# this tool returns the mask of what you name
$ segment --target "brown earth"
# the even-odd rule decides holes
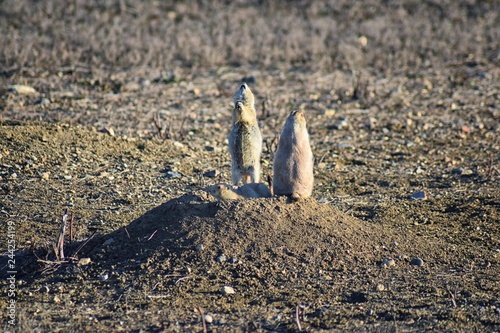
[[[65,10],[58,1],[42,1],[33,6],[0,5],[3,50],[0,82],[0,206],[2,266],[1,328],[20,332],[113,331],[191,332],[204,330],[218,332],[354,331],[387,332],[445,331],[450,332],[500,332],[500,114],[499,102],[498,4],[487,1],[454,1],[449,3],[404,1],[401,5],[354,2],[294,2],[295,7],[241,1],[231,5],[220,4],[110,1],[108,5],[70,3]],[[271,171],[278,134],[288,113],[295,108],[305,110],[315,161],[315,186],[312,199],[293,203],[284,198],[256,199],[218,203],[204,191],[210,184],[230,181],[230,161],[226,140],[231,124],[231,95],[244,79],[254,91],[264,140],[263,178]],[[68,213],[64,247],[65,259],[57,258],[55,249],[64,213]],[[15,83],[35,87],[36,94],[19,94],[7,88]],[[16,300],[16,327],[10,326],[6,307],[11,299]],[[15,268],[15,298],[6,296],[11,288],[5,277]],[[234,25],[241,20],[241,39],[230,29],[217,30],[222,25]],[[260,57],[245,52],[238,41],[250,43]],[[7,244],[13,234],[18,249],[9,255]],[[201,27],[212,32],[200,40],[194,37]],[[222,294],[223,286],[234,287],[235,294]],[[45,34],[65,43],[48,44]],[[33,26],[19,24],[30,16]],[[313,40],[305,34],[316,30]],[[38,54],[22,51],[28,46]],[[424,192],[425,199],[411,198]],[[145,21],[149,30],[141,31]]]

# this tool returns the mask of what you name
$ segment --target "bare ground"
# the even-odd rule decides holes
[[[88,62],[84,65],[51,64],[49,45],[39,51],[39,58],[15,53],[13,47],[4,52],[0,121],[0,202],[2,229],[15,224],[16,331],[204,331],[225,332],[266,331],[329,331],[412,332],[416,331],[491,332],[500,331],[500,130],[498,44],[493,43],[499,29],[492,26],[494,3],[453,3],[441,20],[422,18],[433,2],[420,7],[408,0],[392,15],[375,6],[372,10],[354,5],[323,8],[301,4],[306,12],[271,7],[266,10],[281,17],[283,27],[298,17],[304,30],[289,28],[289,36],[303,42],[300,32],[315,28],[321,37],[329,23],[322,9],[339,16],[335,30],[349,34],[357,21],[368,46],[354,33],[337,42],[337,54],[325,58],[327,39],[282,48],[311,50],[311,59],[289,52],[290,60],[270,51],[268,60],[231,56],[237,52],[226,45],[226,60],[211,53],[190,54],[174,43],[180,65],[169,71],[154,62],[173,61],[166,56],[138,58],[124,47],[123,65],[113,67],[111,58],[78,59],[81,49],[68,47],[66,57]],[[204,191],[210,184],[231,179],[226,139],[230,127],[231,95],[242,80],[248,81],[256,96],[264,140],[263,176],[272,170],[272,155],[286,115],[293,109],[305,109],[315,160],[315,188],[311,199],[294,204],[280,198],[217,203]],[[139,24],[143,13],[171,11],[184,18],[172,17],[186,31],[198,20],[209,27],[213,8],[193,7],[165,8],[128,6],[103,8],[103,17],[90,4],[86,11],[73,13],[77,24],[87,24],[79,18],[91,13],[89,22],[116,18],[115,24]],[[394,36],[412,35],[411,24],[421,22],[421,44],[436,53],[393,41],[384,43],[384,27],[399,27]],[[54,249],[64,212],[74,216],[71,241],[66,230],[65,261],[57,260]],[[451,28],[455,26],[464,43],[450,54],[443,45]],[[242,5],[237,14],[211,18],[258,17],[259,5]],[[38,91],[32,96],[8,91],[12,84],[28,84]],[[6,6],[10,22],[29,13]],[[100,45],[83,31],[78,38],[99,49]],[[11,329],[6,310],[0,314],[4,329]],[[1,249],[7,249],[8,232],[0,233]],[[261,39],[253,48],[274,44],[276,40]],[[221,287],[232,286],[236,293],[224,296]],[[130,42],[141,43],[141,36],[130,35]],[[4,310],[10,299],[5,295],[0,301]],[[388,55],[392,49],[402,51],[391,59]],[[426,199],[411,198],[423,190]],[[468,31],[457,29],[466,23],[472,26]],[[214,170],[219,174],[214,179],[205,173]],[[33,19],[44,22],[39,10]],[[7,276],[8,266],[4,265],[1,274]],[[259,37],[266,31],[252,30]],[[4,278],[2,288],[10,286]]]

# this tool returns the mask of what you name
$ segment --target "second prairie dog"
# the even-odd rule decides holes
[[[254,107],[254,97],[249,87],[245,83],[242,84],[233,97],[235,104],[232,114],[232,129],[228,137],[229,147],[229,151],[232,160],[231,167],[232,184],[237,186],[241,178],[243,184],[260,182],[260,160],[262,148],[262,136],[257,122],[256,111]]]
[[[271,191],[265,184],[259,183],[250,183],[242,186],[238,188],[234,189],[230,186],[226,184],[220,184],[214,185],[209,188],[209,193],[219,200],[223,201],[230,200],[239,200],[249,198],[265,198],[272,197]]]
[[[274,156],[273,175],[273,189],[275,195],[284,195],[289,196],[295,200],[310,197],[312,193],[314,180],[313,171],[313,156],[309,140],[305,117],[302,111],[292,111],[288,117],[280,135],[277,151]]]

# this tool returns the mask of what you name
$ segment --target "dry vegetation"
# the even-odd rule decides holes
[[[269,332],[341,330],[360,331],[500,331],[500,45],[500,3],[494,0],[314,1],[50,1],[0,0],[0,222],[16,223],[18,270],[18,331],[160,331]],[[315,160],[315,187],[312,200],[295,205],[276,198],[217,204],[202,190],[215,182],[230,182],[230,164],[226,139],[230,128],[231,96],[243,79],[252,87],[264,139],[263,176],[271,169],[279,131],[291,109],[305,109]],[[66,210],[73,219],[74,241],[59,242],[62,217]],[[8,90],[14,83],[35,87],[35,94],[20,94]],[[234,286],[237,294],[226,297],[219,292],[224,284]],[[414,255],[424,259],[422,268],[409,265]],[[409,200],[416,191],[425,191],[426,200]],[[394,258],[397,266],[381,267],[386,258]],[[88,266],[75,264],[86,256],[93,260]],[[4,249],[7,235],[1,232],[0,249]],[[216,169],[216,179],[203,175]],[[10,329],[2,312],[2,328]],[[213,316],[209,324],[200,312]],[[8,300],[0,298],[2,311]],[[64,246],[65,262],[59,262]],[[222,253],[228,261],[217,261]]]

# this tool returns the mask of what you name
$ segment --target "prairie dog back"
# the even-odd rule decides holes
[[[297,200],[303,198],[311,197],[314,182],[313,169],[313,156],[309,140],[309,136],[304,115],[302,111],[292,111],[288,117],[281,132],[278,148],[274,156],[273,175],[273,189],[275,195],[285,195]]]

